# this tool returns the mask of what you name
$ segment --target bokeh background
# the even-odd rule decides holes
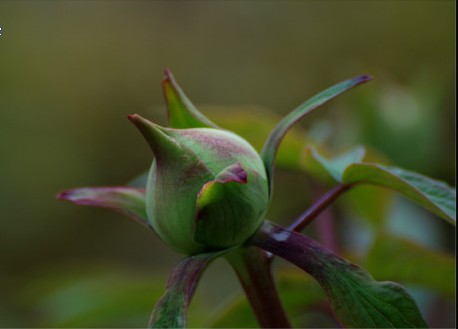
[[[190,98],[214,121],[248,134],[254,143],[266,137],[267,129],[254,136],[249,124],[269,126],[310,96],[329,85],[359,74],[372,74],[376,80],[343,95],[303,122],[298,133],[333,152],[359,144],[366,145],[373,158],[442,179],[455,186],[455,2],[449,1],[143,1],[1,1],[0,12],[0,327],[144,327],[152,307],[164,288],[168,270],[180,258],[153,235],[129,220],[108,210],[84,208],[56,201],[54,195],[65,188],[98,185],[122,185],[147,169],[152,157],[146,144],[125,117],[136,112],[164,125],[166,121],[160,83],[164,68],[169,66]],[[443,289],[405,283],[414,295],[430,324],[436,327],[454,327],[454,270],[447,266],[453,261],[455,240],[452,226],[394,195],[388,209],[384,201],[366,217],[383,216],[386,223],[385,230],[434,251],[429,258],[419,253],[414,267],[398,269],[412,276],[434,276],[441,263]],[[224,261],[217,261],[204,276],[191,309],[191,326],[236,325],[230,318],[219,322],[222,310],[240,296],[237,280]],[[278,169],[276,192],[269,218],[286,224],[308,206],[314,197],[308,176],[285,165]],[[364,254],[374,238],[373,227],[364,220],[365,212],[348,211],[353,201],[337,203],[336,242],[321,242],[341,249],[351,257]],[[296,321],[299,325],[334,326],[315,309],[308,313],[293,305],[296,314],[309,314]],[[309,280],[281,262],[276,265],[295,280]],[[282,295],[288,305],[294,302],[287,290],[292,280],[284,279]],[[242,327],[254,324],[248,310],[243,318]],[[320,240],[319,229],[316,225],[307,232]]]

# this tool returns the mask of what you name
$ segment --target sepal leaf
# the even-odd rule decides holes
[[[258,246],[291,262],[299,267],[315,278],[324,290],[329,300],[335,316],[344,326],[358,328],[426,328],[427,324],[422,317],[415,302],[401,285],[390,282],[376,282],[367,271],[339,257],[306,236],[285,229],[267,222],[266,222],[248,243]]]
[[[183,152],[182,146],[176,141],[166,133],[165,129],[144,118],[136,114],[132,114],[127,117],[138,129],[141,133],[153,152],[155,158],[158,162],[162,162],[173,159],[179,157]]]
[[[317,108],[340,94],[360,84],[370,81],[372,78],[366,75],[362,75],[339,83],[323,91],[309,99],[291,112],[285,117],[280,122],[274,129],[269,136],[261,152],[261,156],[264,162],[270,184],[270,193],[272,196],[273,177],[273,173],[275,162],[275,158],[279,147],[284,137],[291,127],[306,115],[310,113]]]
[[[145,195],[145,189],[119,186],[113,187],[92,187],[72,189],[62,192],[57,195],[57,199],[68,201],[78,205],[82,205],[94,207],[109,208],[121,213],[136,221],[144,226],[150,228],[147,218],[146,212]]]
[[[258,204],[263,205],[266,203],[264,194],[259,193],[257,182],[253,180],[253,184],[247,184],[248,180],[247,173],[241,164],[238,162],[224,169],[211,181],[205,184],[197,195],[196,206],[196,213],[194,227],[194,237],[195,241],[206,245],[214,249],[221,249],[233,246],[241,243],[247,239],[259,226],[263,221],[262,213],[257,213],[258,210],[264,211],[263,207],[252,206]]]
[[[163,91],[167,106],[169,126],[173,128],[178,128],[182,129],[189,128],[202,128],[206,127],[211,128],[218,128],[218,126],[212,122],[201,113],[197,109],[184,93],[175,80],[169,69],[165,69],[165,76],[162,82]]]

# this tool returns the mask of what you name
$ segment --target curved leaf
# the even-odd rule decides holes
[[[370,76],[364,75],[347,80],[337,84],[329,88],[314,96],[284,117],[271,133],[261,152],[261,156],[264,162],[270,183],[270,190],[272,195],[273,177],[273,173],[276,154],[282,140],[291,127],[306,115],[333,98],[346,91],[358,85],[369,81],[372,79]]]
[[[447,184],[417,173],[392,166],[386,166],[378,164],[360,162],[362,158],[361,153],[358,148],[343,155],[329,160],[320,155],[315,149],[309,148],[306,160],[306,164],[309,170],[318,171],[323,173],[335,181],[345,185],[362,184],[371,184],[385,187],[398,192],[411,199],[430,211],[445,219],[454,225],[456,222],[456,191]]]
[[[397,284],[390,282],[376,282],[367,271],[339,257],[309,238],[298,233],[290,231],[266,222],[249,243],[258,246],[295,264],[314,277],[324,290],[330,302],[336,318],[347,327],[364,328],[423,328],[427,326],[421,315],[415,302],[403,288]]]
[[[218,256],[222,255],[226,251],[200,254],[182,259],[173,269],[169,276],[166,291],[156,304],[153,310],[150,321],[148,325],[149,328],[185,328],[187,325],[187,310],[200,278],[207,265]]]
[[[219,128],[215,124],[208,119],[202,114],[196,108],[184,93],[180,87],[176,82],[172,74],[169,69],[165,69],[165,76],[162,82],[163,91],[167,106],[169,126],[173,128],[179,128],[183,129],[188,128],[196,128],[200,127]]]
[[[366,183],[378,185],[392,189],[408,197],[430,211],[445,219],[452,224],[456,225],[456,191],[445,183],[440,181],[435,180],[420,174],[391,166],[384,166],[376,164],[364,163],[350,165],[346,170],[343,176],[343,180],[345,184]]]
[[[113,187],[96,187],[80,188],[69,190],[59,193],[56,197],[61,200],[69,201],[75,204],[94,207],[109,208],[121,213],[127,216],[148,228],[151,228],[148,222],[146,212],[145,193],[145,189],[119,186]]]

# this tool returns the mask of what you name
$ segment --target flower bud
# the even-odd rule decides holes
[[[178,251],[188,254],[193,254],[205,251],[224,249],[241,244],[255,232],[263,221],[269,200],[269,186],[264,165],[259,155],[248,142],[233,133],[218,129],[210,128],[175,129],[161,127],[137,115],[132,115],[128,118],[137,126],[152,149],[154,158],[149,175],[146,190],[146,209],[149,222],[160,237]]]

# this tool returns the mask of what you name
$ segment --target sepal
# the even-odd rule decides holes
[[[175,80],[169,69],[165,69],[165,76],[162,82],[162,87],[167,107],[169,127],[182,129],[189,128],[218,128],[218,126],[212,122],[201,113],[197,109],[184,93]]]
[[[72,189],[59,193],[56,197],[60,200],[64,200],[79,205],[112,209],[123,214],[136,221],[147,228],[151,228],[147,220],[145,198],[145,189],[118,186],[113,187],[92,187]]]

